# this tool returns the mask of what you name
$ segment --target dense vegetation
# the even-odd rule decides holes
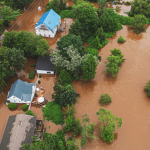
[[[135,15],[143,15],[147,17],[150,17],[150,0],[134,0],[131,5],[131,9],[129,13],[128,14],[128,15],[133,17]]]
[[[56,125],[61,124],[61,126],[64,122],[64,118],[63,120],[64,115],[61,110],[61,106],[59,105],[54,101],[50,102],[48,102],[45,107],[45,108],[42,109],[43,113],[44,119],[46,118],[46,120],[50,121],[50,120],[56,124]]]
[[[14,9],[22,9],[28,4],[32,2],[34,0],[2,0],[5,2],[3,3],[13,8]]]
[[[114,114],[113,115],[110,111],[103,109],[105,108],[100,108],[98,112],[95,113],[99,116],[98,120],[99,119],[101,134],[102,135],[100,135],[103,140],[108,143],[112,142],[114,139],[114,132],[116,129],[116,125],[117,123],[117,128],[121,127],[122,125],[122,118],[115,117]]]
[[[76,94],[76,90],[75,92],[71,84],[68,84],[64,86],[59,82],[61,81],[57,81],[56,83],[55,81],[55,84],[53,88],[54,89],[54,93],[52,94],[52,98],[54,99],[57,104],[59,104],[59,106],[64,107],[68,105],[72,105],[75,100]]]
[[[146,27],[146,25],[147,21],[145,16],[143,15],[134,15],[134,17],[132,19],[131,23],[131,27],[133,27],[135,32],[138,34],[144,31],[145,31]]]

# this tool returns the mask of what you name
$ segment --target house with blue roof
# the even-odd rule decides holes
[[[42,35],[44,37],[49,37],[54,38],[57,31],[60,27],[61,21],[61,17],[52,9],[48,11],[49,12],[44,13],[40,20],[39,21],[36,25],[35,27],[35,31],[37,35]]]
[[[34,96],[36,87],[36,84],[35,83],[31,83],[25,82],[19,79],[14,83],[13,83],[9,92],[8,93],[7,100],[11,102],[9,103],[25,103],[29,104],[32,100]]]

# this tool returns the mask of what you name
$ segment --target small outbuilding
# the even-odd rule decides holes
[[[32,100],[34,96],[36,87],[36,84],[35,83],[31,83],[25,82],[19,79],[14,83],[13,83],[9,92],[8,93],[7,100],[11,102],[9,103],[25,103],[29,104]]]
[[[61,21],[61,17],[52,9],[48,11],[49,12],[44,13],[40,20],[39,21],[36,25],[35,27],[35,31],[37,35],[42,35],[44,37],[49,37],[54,38],[57,31],[60,27]]]
[[[38,59],[35,70],[36,70],[38,74],[54,74],[54,64],[51,62],[50,57],[51,56],[43,56],[45,57],[39,56]]]
[[[21,114],[17,115],[9,116],[5,129],[3,135],[0,145],[0,150],[22,150],[22,145],[25,144],[32,143],[32,136],[34,136],[34,133],[36,125],[37,117],[24,114]]]

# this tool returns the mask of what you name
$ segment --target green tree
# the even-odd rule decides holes
[[[134,0],[131,4],[131,9],[129,13],[128,14],[128,15],[133,17],[135,15],[143,15],[147,17],[150,17],[150,0]]]
[[[144,15],[134,15],[134,17],[131,21],[131,27],[133,27],[135,32],[138,34],[144,31],[145,31],[146,27],[146,21],[147,23],[146,18]]]
[[[106,40],[106,37],[103,32],[103,28],[102,27],[97,30],[97,35],[101,44]]]
[[[89,44],[88,48],[93,48],[98,49],[98,50],[102,48],[102,45],[100,44],[100,40],[98,36],[96,36],[96,38]]]
[[[124,43],[126,40],[122,37],[124,36],[120,36],[117,41],[119,43]]]
[[[107,4],[107,0],[97,0],[98,8],[98,16],[100,17],[106,9],[107,6],[108,8]]]
[[[81,24],[77,18],[74,23],[71,24],[73,25],[71,25],[69,30],[69,34],[73,34],[77,36],[80,36],[82,39],[83,29],[81,25]]]
[[[15,20],[16,20],[19,15],[20,15],[20,11],[18,10],[14,11],[8,6],[2,6],[0,10],[0,15],[2,15],[2,17],[4,20],[4,25],[7,27],[10,23],[10,21]]]
[[[122,29],[122,26],[119,21],[112,16],[110,15],[108,11],[105,11],[101,16],[99,23],[99,26],[103,28],[104,32],[108,32],[109,34],[109,32],[114,33],[119,30]]]
[[[102,94],[104,95],[101,95],[99,102],[101,105],[109,105],[107,104],[111,103],[111,99],[110,95],[106,94]]]
[[[91,54],[87,56],[87,59],[83,61],[82,72],[84,74],[80,77],[85,81],[86,81],[90,79],[94,79],[95,78],[96,70],[97,62],[95,60],[94,56]]]
[[[13,31],[9,32],[6,32],[4,33],[3,46],[7,47],[12,48],[20,49],[24,51],[25,56],[30,57],[37,57],[39,55],[43,55],[41,56],[48,54],[49,52],[49,46],[47,42],[45,41],[47,40],[42,39],[42,36],[35,35],[35,34],[28,31],[23,31],[15,32],[17,31]]]
[[[23,50],[18,49],[18,51],[16,48],[12,48],[11,50],[11,48],[5,51],[5,59],[9,61],[11,67],[15,69],[17,68],[19,71],[22,70],[24,70],[24,66],[26,63],[26,57],[25,59]]]
[[[68,58],[67,51],[63,49],[65,48],[67,48],[72,45],[73,45],[73,47],[77,49],[81,56],[83,56],[84,52],[84,47],[82,46],[83,44],[82,40],[81,42],[81,37],[79,36],[77,36],[73,34],[69,34],[60,38],[60,41],[57,41],[57,45],[59,50],[60,50],[60,54],[64,57]]]
[[[26,112],[26,116],[27,115],[35,116],[35,112],[34,114],[31,110],[27,110]]]
[[[65,84],[63,85],[67,84],[71,84],[72,80],[72,78],[70,74],[64,69],[63,69],[60,74],[58,78],[58,79],[62,81],[62,84]]]
[[[73,5],[73,7],[72,5],[74,13],[79,22],[80,22],[83,29],[83,33],[81,35],[83,41],[85,41],[86,38],[87,40],[88,36],[89,36],[96,32],[98,28],[98,20],[99,20],[96,10],[96,8],[88,2],[83,1],[79,1],[78,0],[77,5]]]
[[[105,108],[100,108],[98,112],[95,113],[99,116],[98,120],[99,119],[101,134],[101,137],[107,142],[109,143],[113,141],[114,139],[114,132],[116,129],[116,124],[118,129],[119,128],[122,126],[122,118],[115,117],[114,114],[113,115],[110,111],[103,109]]]
[[[5,4],[13,8],[19,9],[23,9],[26,5],[32,2],[34,0],[4,0]]]
[[[108,75],[112,75],[112,77],[113,77],[117,76],[114,74],[118,73],[118,72],[120,68],[120,67],[117,66],[121,63],[121,58],[120,60],[119,56],[116,56],[112,55],[110,56],[106,59],[110,62],[106,63],[106,70],[105,71]]]
[[[68,84],[70,85],[63,86],[59,83],[61,82],[59,81],[57,82],[56,82],[53,88],[54,89],[54,93],[52,95],[52,99],[54,99],[56,103],[60,105],[61,107],[65,107],[69,104],[70,105],[72,105],[75,99],[76,95],[76,90],[75,92],[72,86],[73,85]]]
[[[74,76],[78,75],[80,72],[80,71],[82,64],[83,60],[88,56],[86,55],[81,56],[77,49],[76,49],[72,46],[67,47],[69,48],[64,48],[64,52],[65,50],[68,56],[68,58],[66,58],[61,55],[61,51],[59,50],[53,50],[53,52],[54,53],[50,54],[52,63],[56,66],[54,67],[59,69],[58,70],[56,73],[60,73],[60,71],[64,69],[69,72]]]

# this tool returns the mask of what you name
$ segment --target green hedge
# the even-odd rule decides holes
[[[12,110],[16,109],[17,108],[17,104],[13,103],[9,103],[8,106],[9,109]]]
[[[25,111],[28,109],[28,105],[26,104],[25,103],[22,107],[22,110]]]

